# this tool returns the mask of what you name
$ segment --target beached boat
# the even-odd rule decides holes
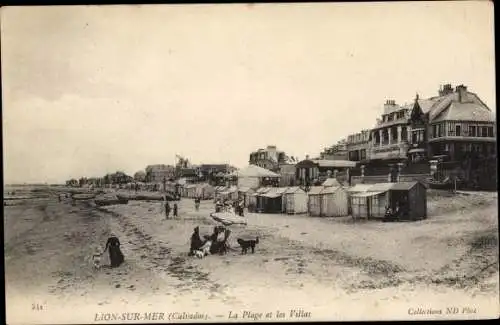
[[[129,200],[153,201],[163,201],[165,196],[168,201],[173,201],[177,199],[173,196],[169,194],[149,193],[120,193],[115,195],[117,196],[117,197]]]
[[[244,217],[239,216],[234,213],[230,212],[215,212],[210,214],[211,217],[215,220],[225,225],[225,226],[235,224],[239,224],[246,225],[248,220]]]
[[[73,194],[72,197],[75,200],[90,200],[95,198],[96,196],[96,194],[90,193],[86,194]]]
[[[95,204],[98,206],[104,206],[122,204],[128,204],[128,199],[121,197],[116,196],[118,195],[102,195],[94,199]]]

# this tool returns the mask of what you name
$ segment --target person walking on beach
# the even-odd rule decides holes
[[[165,201],[165,209],[166,219],[169,219],[170,210],[171,210],[169,203],[166,199]]]
[[[178,208],[177,203],[174,203],[173,210],[173,217],[177,217],[178,215]]]
[[[109,248],[109,251],[110,265],[112,268],[120,266],[124,261],[124,256],[120,248],[120,240],[115,236],[117,235],[111,234],[107,241],[105,249],[103,253]]]
[[[195,200],[195,207],[196,211],[198,211],[200,206],[200,200],[201,199],[197,198]]]
[[[239,215],[243,217],[244,215],[244,201],[242,200],[240,200],[239,205]]]

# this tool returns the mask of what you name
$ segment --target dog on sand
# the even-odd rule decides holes
[[[199,258],[202,258],[210,254],[210,249],[213,241],[209,240],[205,242],[202,247],[201,247],[197,250],[194,251],[194,255]]]
[[[102,265],[102,255],[103,253],[101,248],[97,246],[92,249],[92,252],[88,259],[92,267],[96,270],[97,270],[101,269]]]
[[[255,253],[255,248],[256,246],[259,242],[259,237],[255,237],[257,238],[254,240],[246,240],[239,238],[237,240],[238,244],[241,246],[242,250],[241,254],[247,254],[249,247],[251,250],[253,255],[254,251]]]
[[[194,250],[194,256],[200,259],[202,259],[205,255],[203,254],[205,253],[200,250]]]
[[[94,269],[99,270],[101,267],[101,254],[96,254],[92,256],[92,262]]]

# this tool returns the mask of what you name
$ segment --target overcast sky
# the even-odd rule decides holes
[[[325,147],[350,134],[374,125],[386,99],[394,99],[397,103],[412,102],[417,91],[421,97],[435,96],[441,83],[464,83],[493,110],[496,106],[493,25],[493,6],[491,2],[413,3],[209,5],[12,8],[1,8],[2,45],[4,182],[60,182],[72,177],[99,176],[118,170],[132,174],[150,164],[174,164],[175,154],[183,155],[195,163],[230,163],[238,167],[245,167],[250,151],[272,144],[294,156],[317,155]]]

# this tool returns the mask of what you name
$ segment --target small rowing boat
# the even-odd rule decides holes
[[[247,219],[244,217],[242,217],[230,212],[214,212],[216,213],[211,213],[210,216],[215,220],[225,225],[226,226],[230,225],[237,224],[247,225]]]

